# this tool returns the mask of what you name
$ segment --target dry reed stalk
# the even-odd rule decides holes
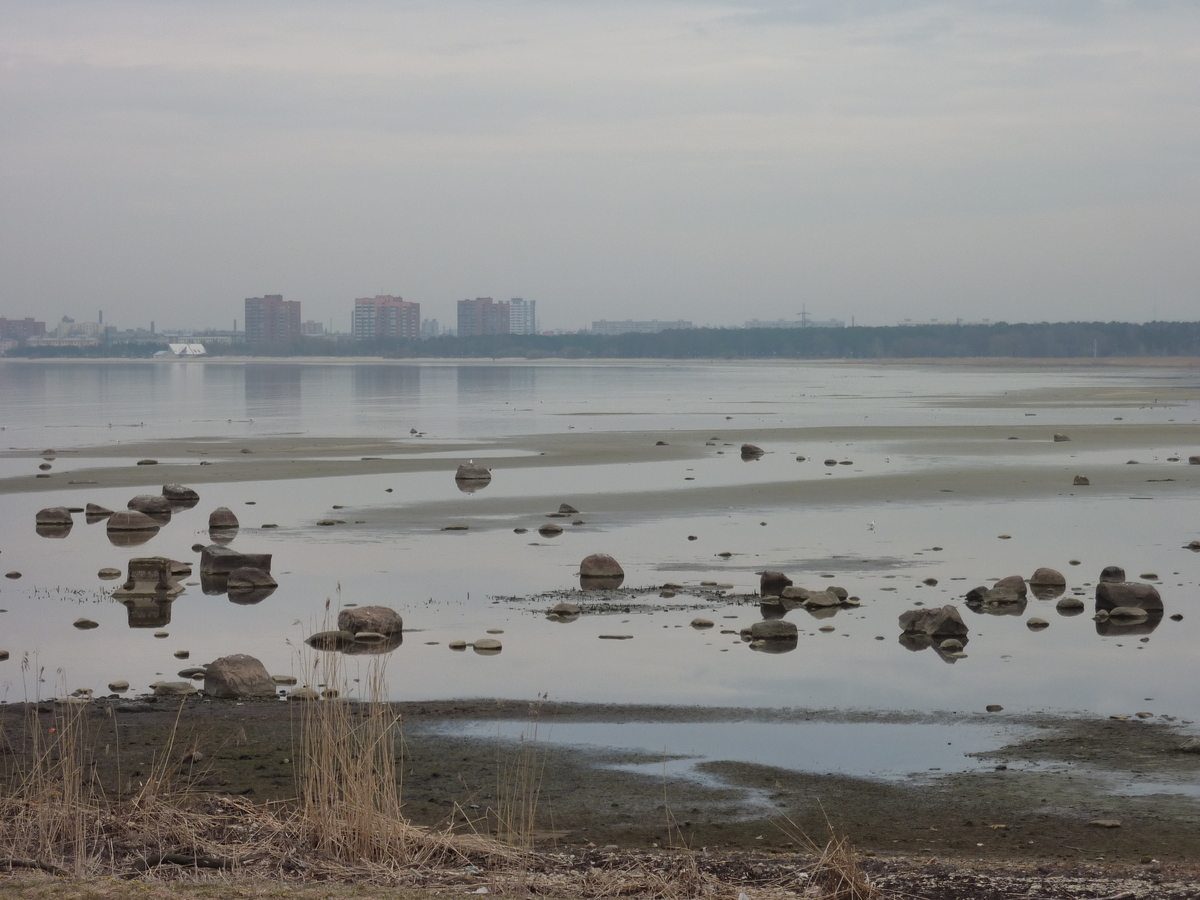
[[[531,723],[528,732],[521,732],[515,752],[507,753],[498,745],[496,806],[488,810],[489,818],[495,818],[495,833],[500,840],[526,850],[531,849],[535,839],[537,817],[546,762],[546,755],[539,741],[539,730],[541,709],[548,695],[542,693],[530,706]]]
[[[824,845],[819,845],[787,817],[779,828],[803,850],[816,856],[808,874],[808,892],[825,900],[882,900],[883,892],[871,882],[861,867],[850,840],[845,835],[839,835],[826,817],[829,838]]]
[[[302,714],[297,769],[298,809],[281,827],[303,836],[308,846],[331,859],[354,864],[421,866],[462,859],[479,844],[411,825],[403,816],[399,775],[402,759],[397,749],[401,744],[401,717],[389,704],[384,657],[372,657],[357,683],[360,697],[354,702],[337,698],[350,696],[353,686],[344,667],[344,657],[337,652],[318,652],[307,668],[314,684],[325,684],[327,699],[306,703]],[[332,611],[326,602],[327,620]]]

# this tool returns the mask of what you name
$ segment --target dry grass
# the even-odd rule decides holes
[[[518,848],[531,849],[537,836],[537,823],[546,759],[539,737],[541,708],[546,699],[544,694],[530,705],[530,724],[528,730],[520,735],[516,751],[508,752],[498,743],[496,805],[488,810],[489,825],[494,823],[493,833],[501,840]]]
[[[791,820],[786,818],[780,828],[804,852],[812,855],[814,859],[809,869],[805,896],[811,896],[827,900],[881,900],[885,894],[872,883],[861,866],[857,855],[849,839],[843,835],[839,835],[831,823],[826,819],[829,837],[822,846],[805,833]]]

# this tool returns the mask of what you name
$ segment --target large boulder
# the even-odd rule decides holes
[[[88,523],[92,524],[113,515],[113,511],[103,506],[88,502],[85,507],[85,515]]]
[[[1096,585],[1096,610],[1111,610],[1119,608],[1132,608],[1161,613],[1164,608],[1160,594],[1153,585],[1129,582],[1102,582]]]
[[[128,546],[143,543],[155,535],[159,530],[159,524],[153,519],[140,511],[128,510],[119,511],[108,517],[106,528],[108,538],[111,543],[118,546]]]
[[[491,477],[491,470],[483,466],[472,464],[458,465],[455,476],[455,481],[490,481]]]
[[[211,697],[233,699],[254,698],[274,698],[276,694],[275,683],[259,659],[245,654],[235,654],[214,660],[206,667],[204,681],[204,692]]]
[[[790,641],[794,642],[798,640],[798,629],[794,623],[781,619],[767,620],[754,623],[742,632],[755,641]]]
[[[747,460],[760,458],[761,456],[765,455],[765,451],[761,448],[755,445],[748,443],[744,443],[740,449],[740,454],[742,458]]]
[[[244,553],[214,544],[205,547],[202,552],[200,568],[202,573],[217,574],[230,574],[236,569],[248,567],[258,569],[266,573],[270,573],[272,554],[266,553]]]
[[[965,601],[968,606],[973,608],[981,606],[992,608],[1014,605],[1019,605],[1023,607],[1026,601],[1026,592],[1019,592],[1009,585],[989,588],[985,586],[978,586],[967,592],[965,596]]]
[[[1103,568],[1098,580],[1101,582],[1115,583],[1124,582],[1126,577],[1124,569],[1118,566],[1107,566]]]
[[[823,591],[809,591],[803,601],[804,607],[815,608],[828,608],[837,607],[842,604],[843,599],[829,590]]]
[[[760,576],[760,596],[781,596],[784,589],[793,585],[793,581],[785,573],[774,571],[763,571]]]
[[[178,581],[173,569],[173,561],[165,557],[131,558],[128,563],[128,577],[113,593],[114,599],[123,600],[136,597],[174,597],[183,591],[183,587]]]
[[[241,605],[252,605],[262,601],[272,594],[278,585],[270,574],[258,568],[252,567],[241,567],[231,571],[224,577],[225,589],[231,602]]]
[[[178,483],[164,484],[161,493],[173,506],[185,508],[193,508],[199,501],[199,495],[195,490]]]
[[[56,526],[69,528],[73,523],[72,516],[70,510],[66,507],[59,506],[41,509],[36,514],[35,521],[38,526]]]
[[[1023,577],[1019,575],[1012,575],[999,579],[993,586],[993,591],[1011,591],[1020,598],[1026,597],[1028,592],[1027,585]]]
[[[141,512],[149,516],[163,525],[171,519],[171,502],[165,496],[159,495],[143,494],[133,497],[127,504],[127,508]]]
[[[803,602],[811,592],[807,589],[799,586],[789,585],[783,589],[780,595],[784,600]]]
[[[385,606],[365,606],[342,609],[337,616],[337,629],[353,634],[368,633],[387,635],[400,634],[403,629],[403,618],[395,611]]]
[[[625,573],[615,558],[607,554],[597,553],[585,557],[580,564],[579,575],[583,578],[611,578],[618,577],[623,578]]]
[[[899,626],[904,633],[944,636],[960,636],[968,634],[968,629],[954,605],[947,605],[941,608],[923,608],[908,610],[899,616]]]
[[[158,531],[160,527],[156,521],[145,513],[135,510],[117,511],[108,517],[108,521],[106,527],[108,531]]]
[[[1064,575],[1060,571],[1045,567],[1038,567],[1030,578],[1028,583],[1033,586],[1066,587],[1066,580]]]
[[[273,588],[277,587],[277,583],[269,573],[255,567],[246,566],[234,569],[228,573],[227,582],[227,591],[256,589],[268,587]]]
[[[235,530],[239,528],[239,521],[234,513],[228,507],[219,507],[210,512],[208,527],[210,531],[217,531],[233,529]]]

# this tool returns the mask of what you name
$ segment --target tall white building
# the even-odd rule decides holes
[[[536,301],[527,301],[521,298],[512,298],[509,302],[509,334],[537,334],[536,307]]]

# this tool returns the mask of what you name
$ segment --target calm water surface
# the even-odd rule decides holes
[[[187,666],[232,653],[252,653],[277,674],[307,675],[301,640],[322,624],[326,603],[394,606],[405,618],[404,644],[389,655],[387,674],[395,698],[530,697],[544,692],[557,700],[899,710],[978,710],[993,702],[1013,711],[1047,709],[1200,718],[1194,675],[1200,658],[1199,556],[1179,550],[1185,523],[1200,520],[1197,497],[1150,502],[1104,497],[980,503],[956,502],[859,506],[721,508],[684,516],[592,517],[554,542],[512,533],[512,523],[458,533],[364,525],[352,531],[314,527],[335,503],[369,522],[372,509],[462,499],[450,477],[459,457],[447,453],[446,472],[200,485],[201,500],[140,548],[114,548],[100,525],[78,522],[65,540],[39,538],[31,527],[38,508],[94,502],[119,510],[135,491],[127,488],[0,495],[0,570],[21,570],[23,578],[0,582],[1,693],[9,701],[128,679],[137,692]],[[1029,410],[950,404],[1029,388],[1127,384],[1130,378],[1172,384],[1171,373],[976,372],[807,365],[372,365],[368,364],[0,364],[0,442],[5,448],[68,448],[179,436],[247,437],[286,433],[403,439],[416,427],[430,439],[471,443],[499,435],[713,428],[752,426],[1030,424]],[[1088,600],[1099,568],[1115,561],[1130,573],[1156,573],[1169,611],[1185,614],[1146,633],[1099,629],[1089,614],[1063,618],[1049,601],[1031,599],[1021,615],[987,617],[961,609],[971,631],[966,658],[950,664],[930,649],[914,652],[898,643],[897,615],[916,604],[959,602],[967,587],[1043,565],[1059,568]],[[820,620],[799,609],[787,614],[802,630],[796,650],[780,655],[752,652],[734,631],[760,618],[757,605],[712,601],[702,609],[656,609],[657,589],[603,614],[560,625],[543,617],[549,601],[518,598],[575,587],[578,560],[601,549],[621,559],[629,586],[715,581],[751,593],[763,568],[782,569],[810,588],[837,583],[863,599],[862,606]],[[244,522],[234,548],[272,553],[279,590],[257,605],[240,606],[189,585],[159,628],[133,628],[96,570],[148,554],[197,561],[190,545],[206,542],[207,513],[230,505]],[[547,513],[576,491],[660,489],[666,481],[684,491],[683,469],[697,486],[821,478],[782,451],[751,467],[728,455],[686,462],[498,471],[486,497],[545,497]],[[1194,421],[1199,410],[1185,408],[1038,407],[1037,414],[1057,424]],[[478,639],[498,628],[505,649],[496,657],[449,651],[448,641]],[[856,441],[855,467],[876,471],[888,450]],[[133,458],[98,461],[59,456],[55,475],[97,465],[132,465]],[[0,478],[30,473],[40,459],[0,459]],[[898,453],[887,464],[900,472],[938,463]],[[1034,633],[1024,623],[1033,614],[1050,620],[1050,629]],[[96,630],[79,632],[70,625],[80,615],[100,622]],[[1017,457],[969,463],[1021,468]],[[718,623],[705,632],[688,625],[699,614]],[[25,653],[45,674],[20,671]],[[599,640],[616,632],[632,640]]]

